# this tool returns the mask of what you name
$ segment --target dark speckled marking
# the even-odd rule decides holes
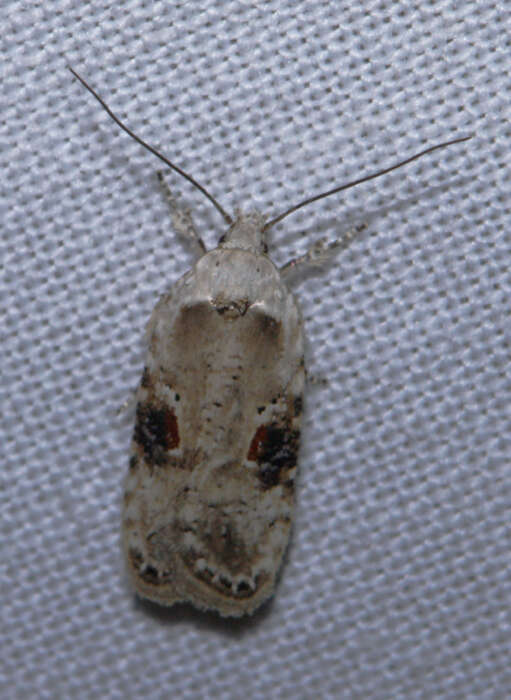
[[[134,570],[138,570],[143,563],[143,558],[142,554],[139,550],[132,547],[129,551],[129,557],[131,561]]]
[[[285,426],[283,427],[276,424],[261,425],[254,435],[247,456],[247,460],[256,461],[260,468],[257,475],[264,488],[271,488],[281,483],[281,476],[292,468],[296,466],[300,432]]]
[[[134,441],[140,445],[149,461],[160,463],[164,456],[162,452],[176,448],[179,444],[179,434],[177,420],[174,411],[170,408],[162,408],[149,404],[138,403],[134,435]]]
[[[244,316],[249,308],[250,304],[247,300],[230,300],[226,303],[219,299],[214,299],[212,303],[215,309],[220,315],[229,314],[236,314],[240,316]]]
[[[232,583],[229,579],[224,576],[220,576],[219,579],[221,585],[230,590],[231,588],[232,590]]]
[[[147,388],[151,385],[150,374],[148,369],[146,365],[143,371],[141,382],[141,386],[145,388]]]
[[[149,565],[144,566],[144,558],[142,554],[139,550],[131,547],[128,554],[133,570],[137,572],[138,576],[147,583],[154,585],[161,585],[167,582],[170,578],[169,572],[159,572],[157,568],[149,564]]]
[[[140,577],[145,581],[152,584],[159,584],[158,570],[154,567],[148,564],[144,569],[139,572]]]

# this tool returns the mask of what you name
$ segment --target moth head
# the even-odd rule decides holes
[[[265,228],[266,216],[256,211],[253,211],[245,213],[240,210],[235,210],[235,219],[226,232],[221,237],[219,241],[219,247],[226,248],[235,248],[253,251],[253,252],[266,254],[268,250],[266,241]]]

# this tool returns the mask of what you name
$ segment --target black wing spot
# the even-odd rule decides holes
[[[252,461],[256,461],[260,468],[256,474],[264,488],[271,488],[281,483],[281,476],[296,466],[300,434],[299,430],[293,430],[286,426],[281,426],[274,424],[259,426],[252,441],[246,458]]]
[[[154,584],[158,583],[158,571],[155,567],[150,565],[146,565],[144,569],[140,573],[141,578],[145,580],[146,582]]]
[[[141,446],[148,460],[158,462],[164,457],[163,453],[168,450],[176,448],[179,444],[179,435],[177,419],[173,410],[167,407],[160,408],[150,404],[141,404],[139,403],[137,407],[137,414],[134,432],[134,441]]]

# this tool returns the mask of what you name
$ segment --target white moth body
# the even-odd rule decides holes
[[[184,275],[155,307],[147,328],[149,346],[144,373],[137,395],[137,413],[129,472],[126,480],[123,521],[123,544],[130,574],[138,594],[166,606],[185,600],[200,608],[215,610],[223,615],[237,616],[254,611],[271,593],[290,535],[304,378],[302,322],[296,302],[271,260],[264,254],[263,217],[255,213],[239,216],[218,247],[202,256],[193,269]]]

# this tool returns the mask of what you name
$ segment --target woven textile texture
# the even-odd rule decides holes
[[[162,699],[471,698],[502,698],[511,696],[511,431],[511,226],[509,1],[394,0],[328,1],[97,2],[5,0],[2,26],[0,152],[2,177],[0,278],[2,343],[1,420],[1,699]],[[131,396],[143,368],[145,324],[158,297],[194,263],[191,247],[173,232],[168,209],[155,175],[162,164],[120,130],[65,67],[77,69],[135,131],[199,180],[227,209],[256,208],[274,215],[302,199],[390,165],[435,143],[474,132],[474,139],[430,155],[399,170],[302,209],[271,231],[270,256],[281,265],[323,236],[335,239],[363,223],[368,224],[325,266],[296,274],[292,284],[304,314],[309,372],[320,380],[308,387],[293,538],[274,599],[249,620],[223,620],[182,605],[166,610],[136,599],[127,582],[120,550],[122,485],[128,461],[133,410],[117,411]],[[209,248],[224,231],[220,217],[203,195],[170,171],[166,179],[193,216]]]

